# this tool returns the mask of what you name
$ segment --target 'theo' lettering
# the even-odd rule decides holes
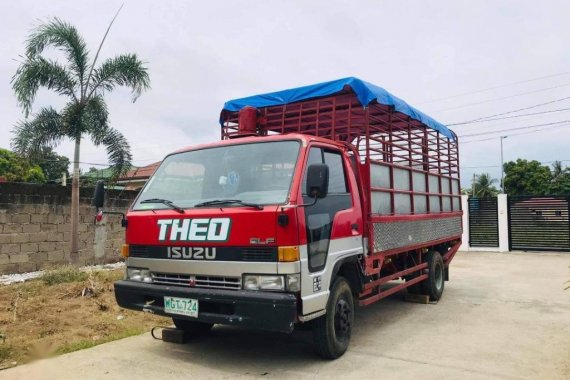
[[[231,222],[230,218],[197,218],[195,219],[162,219],[157,221],[159,228],[159,235],[158,240],[163,241],[167,240],[172,241],[224,241],[228,239]]]

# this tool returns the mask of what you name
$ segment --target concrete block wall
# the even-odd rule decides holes
[[[0,274],[29,272],[63,264],[69,262],[70,226],[70,203],[71,187],[15,183],[0,183]],[[82,265],[119,261],[120,248],[124,241],[124,230],[120,224],[120,215],[105,215],[104,227],[106,231],[105,252],[104,257],[95,257],[94,252],[95,227],[94,223],[95,209],[90,205],[93,188],[81,188],[80,193],[80,214],[79,237],[80,245],[79,260]],[[138,192],[128,191],[106,191],[106,210],[125,211]]]

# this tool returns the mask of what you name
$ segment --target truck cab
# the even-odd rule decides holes
[[[356,177],[351,165],[349,149],[341,144],[309,136],[292,134],[287,136],[251,137],[191,148],[168,155],[133,204],[127,215],[126,250],[127,278],[115,285],[118,304],[122,306],[162,315],[180,314],[173,317],[175,323],[182,325],[192,322],[203,328],[219,323],[291,332],[297,322],[306,322],[325,313],[333,271],[339,271],[344,263],[351,267],[353,286],[355,294],[362,285],[358,283],[360,267],[359,258],[364,253],[362,208]],[[165,311],[166,294],[177,305]],[[192,305],[179,303],[192,299]]]

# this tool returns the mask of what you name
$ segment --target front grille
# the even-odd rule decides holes
[[[237,290],[241,289],[241,277],[212,276],[194,275],[160,273],[152,272],[151,275],[154,283],[164,285],[168,285],[199,288],[218,289]]]
[[[267,262],[271,262],[276,261],[276,249],[271,247],[258,247],[260,248],[253,247],[249,247],[242,250],[242,261]]]
[[[216,250],[216,261],[237,261],[260,262],[277,262],[278,258],[277,251],[277,247],[259,247],[253,246],[245,247],[223,246],[208,248]],[[168,251],[171,247],[167,246],[130,245],[129,250],[129,256],[136,258],[170,259]],[[196,246],[179,246],[177,247],[186,251]],[[190,258],[182,257],[173,260],[185,260],[190,261]]]
[[[149,246],[130,245],[129,248],[129,255],[133,257],[148,257]]]

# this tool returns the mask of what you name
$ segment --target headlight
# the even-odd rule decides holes
[[[246,290],[279,291],[285,291],[296,292],[300,291],[300,274],[293,274],[284,276],[280,275],[244,275],[243,282],[243,289]]]
[[[139,268],[133,268],[127,267],[127,278],[128,280],[144,282],[148,283],[152,282],[152,278],[149,269]]]
[[[277,291],[285,291],[285,282],[283,276],[275,275],[245,275],[243,283],[243,289],[248,290],[254,290]]]

